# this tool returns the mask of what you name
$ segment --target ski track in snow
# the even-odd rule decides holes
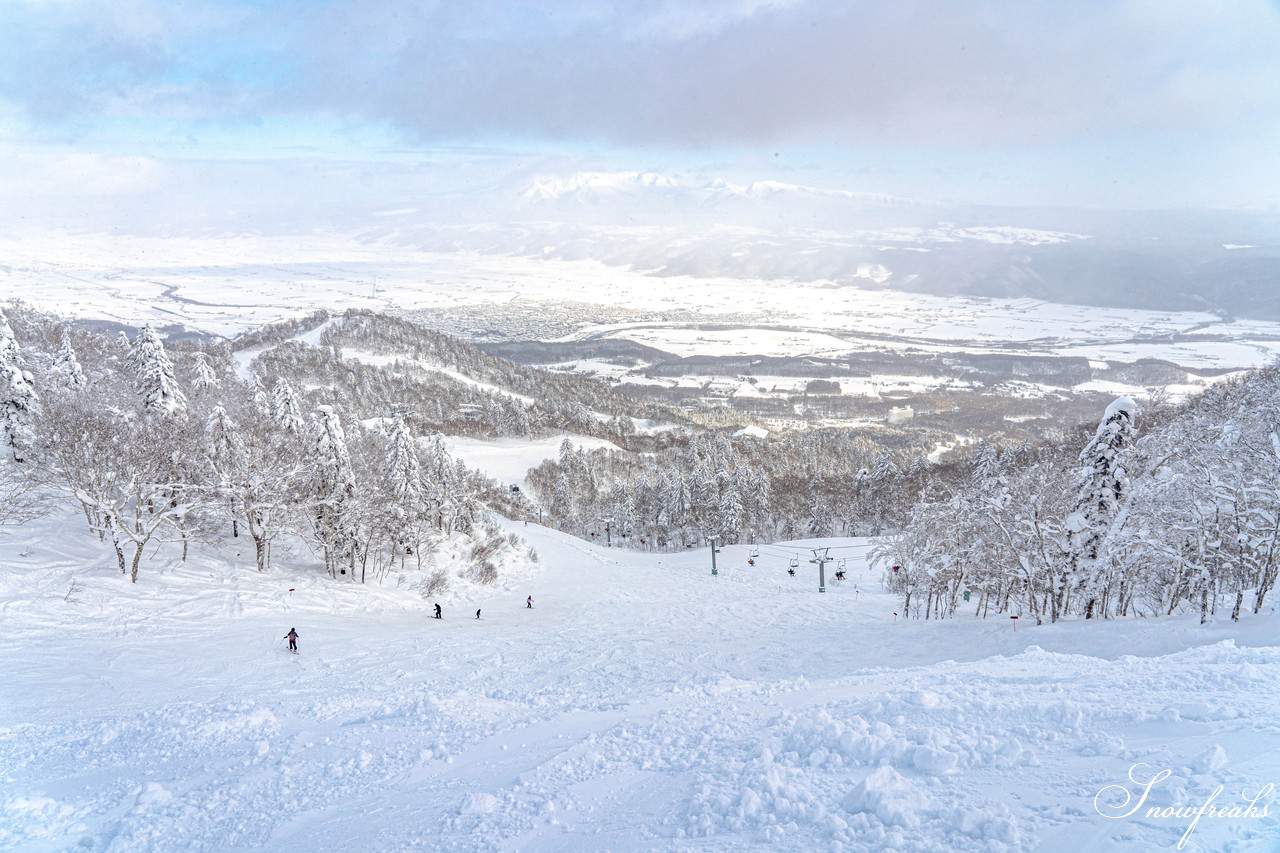
[[[443,598],[444,620],[428,618],[430,604],[394,583],[361,587],[320,577],[299,555],[261,576],[225,547],[182,568],[167,546],[151,557],[135,587],[117,573],[98,542],[68,519],[0,533],[0,849],[30,851],[268,851],[275,850],[618,851],[1090,851],[1173,850],[1187,821],[1101,818],[1093,797],[1139,761],[1175,771],[1152,802],[1197,805],[1220,783],[1228,799],[1280,777],[1280,644],[1273,615],[1202,626],[1186,618],[1013,628],[1008,619],[896,622],[861,540],[828,540],[849,563],[850,579],[819,594],[811,565],[788,578],[787,556],[803,546],[771,547],[749,568],[745,546],[724,546],[713,578],[706,550],[658,555],[603,548],[536,526],[510,525],[538,548],[542,563],[503,590],[459,590]],[[1201,821],[1190,850],[1274,851],[1278,827],[1275,807],[1269,819]],[[289,656],[281,636],[292,626],[300,632],[300,655]],[[64,602],[73,576],[83,588]]]

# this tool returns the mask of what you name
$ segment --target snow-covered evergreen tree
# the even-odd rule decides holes
[[[877,457],[873,468],[870,474],[870,479],[877,484],[886,484],[900,479],[902,475],[889,453],[881,452]]]
[[[913,459],[907,472],[908,476],[914,479],[922,476],[927,473],[930,467],[930,463],[927,457],[923,455],[918,455]]]
[[[135,388],[142,398],[144,410],[158,412],[170,416],[180,415],[185,412],[187,401],[175,378],[173,365],[159,338],[149,324],[142,326],[127,359],[135,375]]]
[[[299,434],[303,426],[303,419],[296,398],[290,385],[284,378],[277,380],[271,392],[270,405],[270,414],[273,421],[284,430],[292,434]]]
[[[222,405],[216,405],[209,415],[206,425],[207,455],[223,483],[230,479],[241,455],[243,444],[238,427],[230,417]]]
[[[208,391],[216,387],[220,384],[217,374],[208,363],[205,353],[201,352],[195,352],[192,358],[192,384],[195,389],[200,392]]]
[[[998,451],[994,444],[987,439],[983,439],[979,443],[973,458],[973,464],[972,483],[978,487],[983,487],[999,475],[1000,468]]]
[[[337,575],[339,564],[353,557],[350,539],[349,511],[355,495],[355,481],[345,435],[339,416],[331,406],[319,406],[315,431],[314,457],[315,469],[314,491],[316,500],[314,517],[316,531],[323,549],[326,563],[331,575]]]
[[[84,374],[70,339],[69,331],[64,327],[62,335],[61,344],[52,364],[52,371],[58,383],[65,388],[75,389],[83,387],[88,381]]]
[[[416,507],[421,500],[420,463],[414,442],[404,418],[396,418],[393,423],[392,431],[388,441],[385,458],[385,475],[390,494],[398,505]]]
[[[1080,454],[1082,472],[1074,508],[1065,521],[1067,574],[1079,594],[1084,597],[1086,618],[1093,617],[1096,599],[1107,590],[1102,580],[1103,568],[1098,561],[1100,547],[1116,518],[1129,481],[1120,455],[1133,444],[1136,432],[1135,418],[1138,406],[1130,399],[1121,397],[1108,406],[1094,437]],[[1066,595],[1069,590],[1061,589],[1059,595]]]
[[[31,373],[23,368],[19,348],[6,316],[0,310],[0,445],[7,449],[16,462],[23,462],[35,443],[34,423],[39,410],[39,400]]]
[[[719,509],[720,521],[720,530],[729,542],[737,541],[745,519],[746,513],[744,508],[738,483],[731,478],[722,496]]]
[[[271,409],[271,399],[262,382],[260,377],[255,374],[249,382],[253,401],[258,410],[265,415],[270,415]]]

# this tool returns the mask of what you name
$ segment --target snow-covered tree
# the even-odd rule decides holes
[[[731,479],[722,496],[719,509],[720,521],[720,530],[729,542],[737,541],[745,519],[746,513],[741,497],[739,485],[735,479]]]
[[[74,390],[83,387],[88,381],[84,374],[70,339],[69,331],[64,327],[62,335],[61,344],[52,364],[52,372],[61,386]]]
[[[231,419],[222,405],[215,405],[206,422],[206,453],[215,476],[215,489],[227,500],[233,528],[233,535],[237,535],[236,524],[239,516],[236,504],[236,488],[243,475],[243,443],[238,426]]]
[[[395,418],[385,454],[385,476],[392,498],[400,504],[417,505],[421,499],[420,464],[414,441],[404,418]]]
[[[262,382],[260,377],[254,374],[249,382],[253,403],[262,414],[269,415],[271,411],[271,398]]]
[[[999,452],[993,443],[983,438],[979,443],[973,458],[973,466],[972,483],[978,487],[984,487],[998,476],[1000,471]]]
[[[1103,542],[1115,521],[1128,486],[1122,455],[1135,440],[1137,406],[1130,398],[1122,397],[1112,402],[1107,408],[1094,437],[1080,454],[1082,472],[1074,508],[1065,521],[1067,574],[1084,600],[1086,618],[1092,618],[1097,598],[1110,589],[1105,577],[1107,567],[1099,562],[1099,553]],[[1058,590],[1059,597],[1068,594],[1068,589]]]
[[[879,485],[891,483],[901,478],[902,474],[888,453],[884,452],[877,455],[870,477],[873,482]]]
[[[40,409],[39,400],[31,373],[23,368],[19,349],[12,330],[4,313],[0,311],[0,445],[8,450],[15,462],[23,462],[35,443],[34,423]]]
[[[286,379],[280,378],[276,382],[272,390],[270,402],[270,412],[272,420],[285,431],[292,434],[299,434],[303,426],[303,418],[291,386]]]
[[[394,420],[384,455],[384,485],[391,499],[386,521],[395,548],[402,560],[408,552],[420,557],[422,533],[419,522],[423,519],[425,509],[421,478],[421,467],[416,444],[404,419],[399,416]]]
[[[135,340],[127,359],[134,373],[136,390],[142,398],[144,410],[171,416],[180,415],[186,411],[187,400],[175,378],[173,365],[159,338],[149,324],[143,326]]]
[[[206,454],[215,479],[211,486],[215,496],[214,505],[225,511],[232,522],[233,535],[237,535],[241,525],[247,531],[255,546],[255,562],[259,571],[265,571],[270,565],[272,543],[279,534],[290,528],[294,521],[300,496],[300,484],[308,467],[302,458],[303,449],[296,443],[279,441],[271,423],[253,417],[258,411],[244,400],[241,411],[250,418],[243,429],[230,418],[222,406],[216,406],[208,419],[206,431]]]
[[[192,385],[198,392],[206,392],[218,386],[220,381],[216,373],[208,363],[205,353],[197,352],[192,355]]]
[[[314,515],[315,529],[323,550],[326,564],[330,574],[336,576],[340,563],[354,559],[352,544],[351,505],[355,496],[355,480],[344,431],[339,417],[332,406],[318,406],[313,459],[315,464],[314,483],[315,507]]]

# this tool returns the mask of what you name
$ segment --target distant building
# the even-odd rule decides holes
[[[890,408],[888,419],[888,423],[902,423],[913,419],[915,412],[911,406],[896,406]]]

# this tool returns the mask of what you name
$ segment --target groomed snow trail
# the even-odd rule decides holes
[[[1093,806],[1100,789],[1122,783],[1136,762],[1173,771],[1151,795],[1153,805],[1198,805],[1220,783],[1223,802],[1280,779],[1280,637],[1270,614],[1206,627],[1181,619],[1033,627],[1003,619],[902,622],[865,561],[865,540],[823,540],[849,562],[850,579],[820,594],[804,547],[769,546],[750,568],[745,547],[725,546],[713,578],[706,549],[661,556],[604,548],[533,526],[511,526],[536,547],[543,561],[518,584],[441,599],[445,619],[429,619],[430,603],[388,581],[362,588],[282,566],[264,576],[238,565],[231,550],[181,567],[163,550],[134,587],[116,573],[92,539],[67,521],[4,534],[0,549],[0,849],[30,851],[409,851],[811,851],[1173,850],[1189,821],[1153,818],[1104,819]],[[1268,818],[1201,820],[1186,849],[1271,851],[1280,832],[1275,804]],[[282,637],[292,626],[301,634],[299,656],[287,654]],[[802,560],[797,578],[785,574],[792,553]],[[64,602],[73,576],[81,587]]]

